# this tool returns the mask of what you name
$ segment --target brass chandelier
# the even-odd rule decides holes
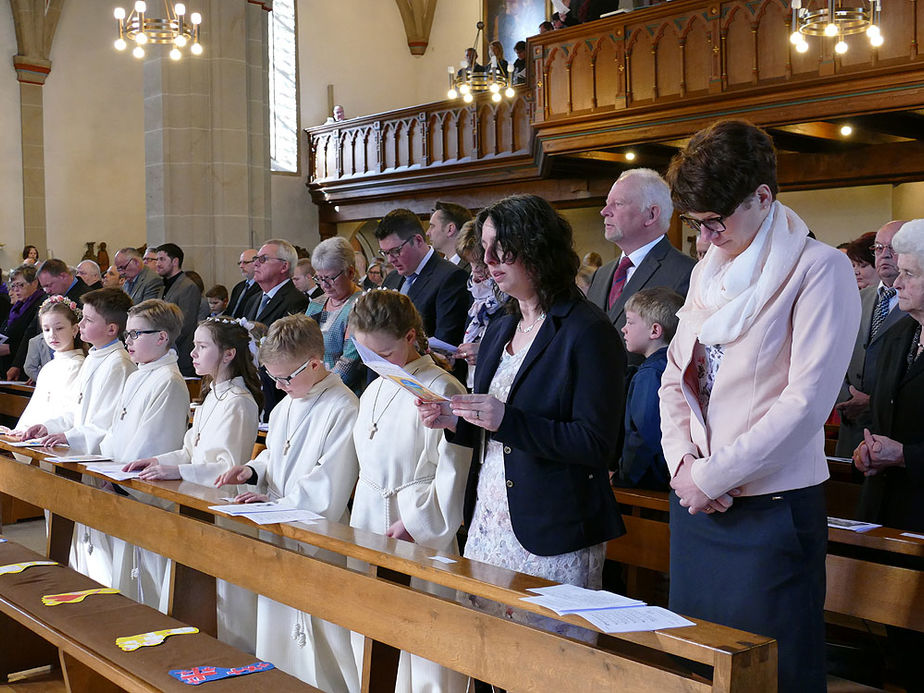
[[[448,67],[450,89],[447,95],[449,99],[455,99],[460,96],[465,103],[472,103],[475,94],[490,92],[492,101],[499,103],[502,99],[502,95],[508,98],[513,98],[515,92],[511,86],[512,82],[512,71],[506,72],[498,65],[496,57],[492,55],[490,65],[485,67],[480,71],[476,70],[465,61],[460,64],[460,68],[457,72],[453,66]],[[476,35],[471,47],[477,46],[484,27],[484,21],[479,21],[476,25]]]
[[[825,3],[814,3],[808,0],[804,3],[800,0],[792,0],[792,32],[790,40],[798,52],[803,53],[809,49],[805,36],[835,38],[834,50],[838,54],[844,54],[849,49],[844,37],[861,33],[866,33],[872,47],[877,48],[883,44],[884,40],[880,30],[882,5],[881,0],[871,0],[865,3],[854,0],[829,0]]]
[[[193,12],[186,18],[187,8],[182,2],[172,6],[167,0],[163,1],[164,17],[153,17],[147,15],[147,3],[142,0],[137,0],[129,13],[123,7],[116,7],[113,13],[118,25],[118,37],[113,44],[118,51],[125,51],[131,41],[135,44],[131,54],[138,59],[144,58],[146,44],[172,45],[169,55],[172,60],[178,60],[183,56],[182,49],[189,45],[191,54],[198,56],[204,52],[199,40],[199,31],[202,20],[201,13]]]

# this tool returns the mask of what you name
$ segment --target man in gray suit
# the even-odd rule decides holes
[[[876,381],[878,358],[882,338],[891,326],[907,314],[898,308],[898,299],[893,284],[898,275],[897,260],[891,246],[892,239],[905,221],[890,221],[877,231],[873,247],[876,269],[880,279],[879,284],[861,290],[861,322],[849,368],[836,407],[842,416],[835,456],[850,457],[863,438],[863,429],[870,426],[872,422],[869,400]]]
[[[180,247],[172,243],[167,243],[157,247],[157,259],[156,266],[158,275],[163,279],[165,290],[163,299],[178,306],[183,314],[183,325],[175,344],[178,357],[178,366],[183,376],[194,377],[196,374],[192,364],[191,353],[193,346],[193,337],[197,324],[202,295],[198,286],[181,270],[184,254]]]
[[[618,245],[622,252],[619,259],[606,264],[596,271],[587,294],[588,299],[607,313],[620,334],[626,320],[624,306],[630,296],[643,288],[668,287],[685,296],[689,286],[690,275],[695,261],[674,248],[666,235],[673,210],[669,187],[656,171],[644,167],[624,171],[611,188],[601,214],[604,218],[604,235],[607,240]],[[638,355],[629,353],[629,365],[639,365],[643,359]]]
[[[132,299],[134,305],[148,299],[158,299],[162,297],[164,289],[164,282],[154,271],[143,265],[141,253],[135,248],[126,246],[117,252],[113,261],[115,268],[119,275],[124,281],[122,288]]]

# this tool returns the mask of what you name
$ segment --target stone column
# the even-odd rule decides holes
[[[241,250],[259,243],[269,234],[270,195],[267,29],[267,3],[244,0],[203,0],[188,9],[202,12],[203,22],[200,38],[204,51],[201,56],[186,55],[175,63],[161,47],[150,46],[144,69],[147,238],[150,245],[171,241],[185,249],[184,267],[200,272],[207,287],[217,281],[229,287],[239,279],[236,261]]]

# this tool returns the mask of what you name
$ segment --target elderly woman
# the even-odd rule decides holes
[[[39,286],[35,265],[25,263],[11,271],[9,283],[12,303],[7,319],[0,327],[0,333],[7,336],[8,340],[0,346],[0,373],[8,380],[17,380],[22,379],[24,363],[29,339],[36,334],[36,315],[45,295]]]
[[[881,282],[875,266],[875,259],[872,247],[875,242],[876,232],[869,232],[848,244],[845,251],[853,267],[858,289],[863,289],[869,286],[876,286]]]
[[[620,337],[605,315],[584,300],[574,283],[580,260],[573,249],[571,227],[542,197],[524,195],[506,198],[480,211],[474,227],[492,278],[509,297],[509,313],[492,318],[479,348],[474,394],[451,397],[451,415],[436,405],[419,404],[424,425],[449,429],[449,440],[475,448],[464,510],[468,534],[464,556],[564,583],[598,589],[601,584],[606,542],[625,533],[608,478],[608,468],[618,450],[626,357]],[[505,608],[471,597],[477,606],[503,614]],[[544,625],[546,621],[518,611],[511,618]],[[556,621],[553,627],[564,632],[566,625]]]
[[[350,308],[363,291],[355,282],[356,273],[354,250],[346,238],[334,237],[321,242],[312,253],[311,261],[316,273],[312,278],[316,284],[324,290],[323,295],[311,301],[305,313],[316,320],[320,326],[324,339],[325,354],[324,361],[328,369],[340,376],[344,384],[357,394],[361,394],[365,381],[364,368],[352,340],[346,334]]]
[[[761,129],[742,121],[722,121],[696,134],[671,163],[667,178],[680,219],[714,246],[694,268],[689,293],[671,346],[660,392],[663,450],[671,475],[671,609],[690,616],[777,638],[779,691],[825,691],[824,620],[826,524],[823,482],[828,476],[823,429],[843,379],[859,324],[860,308],[853,273],[842,252],[809,238],[806,223],[776,200],[776,156],[771,138]]]

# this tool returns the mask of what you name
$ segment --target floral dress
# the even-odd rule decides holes
[[[602,571],[605,558],[605,543],[554,556],[541,556],[530,553],[518,542],[512,527],[507,496],[505,466],[502,442],[489,440],[478,480],[477,498],[464,552],[465,557],[562,583],[567,583],[598,590],[602,583]],[[582,637],[587,631],[575,626],[471,595],[464,595],[467,601],[481,610],[519,622],[536,626],[573,637]],[[488,392],[504,403],[529,348],[525,347],[512,356],[505,347]]]

